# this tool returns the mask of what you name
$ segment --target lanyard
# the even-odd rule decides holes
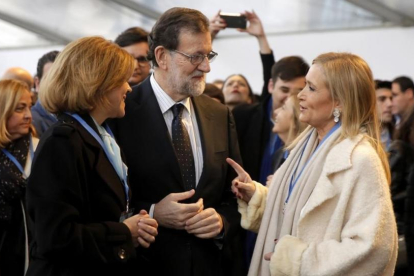
[[[114,164],[110,154],[107,149],[103,142],[103,138],[95,132],[79,115],[75,113],[71,114],[72,113],[66,113],[75,119],[92,135],[101,146],[103,149],[108,159],[116,172],[117,172],[115,164]],[[124,167],[122,176],[117,173],[123,185],[125,191],[126,197],[126,203],[127,201],[126,210],[128,213],[129,209],[129,187],[126,180],[127,178],[127,173],[125,167]],[[109,125],[105,124],[104,127],[108,133],[113,139],[115,137],[114,136],[111,130],[108,126]]]
[[[2,151],[15,165],[20,171],[25,179],[27,179],[28,176],[26,174],[23,167],[22,166],[14,156],[7,150],[3,148]],[[34,153],[33,146],[32,138],[31,134],[29,138],[30,140],[29,148],[30,156],[31,160],[33,160]]]
[[[293,173],[290,181],[288,195],[285,201],[285,205],[288,202],[292,192],[296,184],[307,165],[312,158],[315,153],[330,135],[331,136],[341,125],[340,121],[334,125],[334,126],[321,141],[309,158],[304,165],[295,180],[294,178],[295,176],[304,152],[308,143],[312,133],[308,135],[305,145],[302,150],[299,160]]]
[[[289,151],[287,150],[285,150],[283,154],[283,158],[286,160],[289,155]]]

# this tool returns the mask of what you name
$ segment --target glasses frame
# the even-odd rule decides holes
[[[133,57],[137,62],[139,66],[144,66],[148,65],[149,61],[147,58],[147,57],[142,56],[136,57],[133,56]]]
[[[213,62],[218,55],[219,54],[213,51],[212,51],[206,55],[197,54],[195,55],[190,55],[180,51],[176,50],[169,50],[169,51],[178,53],[190,59],[190,63],[194,65],[200,65],[207,57],[207,59],[209,63]],[[199,58],[200,60],[199,62],[195,62],[194,59],[195,58]],[[210,59],[209,57],[210,55]]]

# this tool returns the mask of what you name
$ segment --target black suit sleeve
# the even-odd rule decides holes
[[[263,71],[263,78],[264,84],[262,89],[262,93],[260,97],[260,101],[262,102],[266,100],[270,96],[268,88],[269,81],[271,78],[271,71],[273,66],[275,62],[274,56],[272,51],[270,54],[261,54],[262,67]]]

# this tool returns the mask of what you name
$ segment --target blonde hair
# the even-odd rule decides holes
[[[346,138],[355,136],[363,132],[381,160],[388,182],[391,183],[391,177],[387,155],[380,140],[380,123],[376,108],[376,102],[375,85],[372,72],[367,63],[361,57],[348,53],[335,53],[332,52],[319,55],[311,64],[320,66],[325,76],[325,84],[331,94],[332,99],[338,101],[342,105],[340,118],[342,129],[338,142]]]
[[[7,129],[7,122],[14,112],[21,98],[25,92],[30,93],[28,89],[27,84],[21,81],[10,79],[0,81],[0,148],[5,148],[7,144],[11,143],[11,136]],[[37,135],[32,124],[29,129],[33,135]]]
[[[66,46],[64,50],[58,55],[50,70],[41,83],[39,97],[43,107],[51,113],[73,112],[84,113],[89,112],[97,106],[101,104],[105,106],[109,104],[106,98],[106,94],[113,89],[119,87],[130,78],[134,69],[135,62],[132,56],[117,45],[101,37],[94,36],[82,38],[72,42]]]
[[[300,135],[303,131],[306,128],[307,124],[302,122],[299,120],[300,108],[299,104],[298,93],[293,93],[287,98],[292,100],[292,105],[293,116],[291,124],[289,130],[287,138],[287,142],[288,142],[285,146],[285,147],[289,147],[290,143]]]

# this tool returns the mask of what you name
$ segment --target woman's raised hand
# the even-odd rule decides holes
[[[256,189],[256,187],[248,173],[236,162],[230,158],[225,159],[229,165],[233,168],[238,175],[232,182],[232,191],[236,196],[238,198],[246,202],[249,202],[253,195]]]

